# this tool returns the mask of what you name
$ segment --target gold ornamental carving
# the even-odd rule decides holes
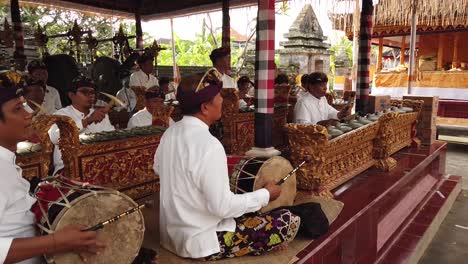
[[[326,196],[331,196],[331,190],[352,178],[375,164],[376,161],[372,158],[373,140],[378,132],[379,122],[375,122],[347,133],[331,140],[328,139],[328,132],[325,127],[317,125],[297,124],[286,124],[285,127],[287,134],[290,151],[290,159],[293,165],[296,166],[303,161],[305,156],[311,156],[311,161],[307,163],[296,172],[298,183],[298,189],[310,191],[317,195]]]

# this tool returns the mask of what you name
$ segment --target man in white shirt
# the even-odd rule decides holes
[[[29,193],[30,187],[29,182],[22,177],[22,171],[15,161],[15,154],[17,143],[25,140],[31,135],[32,131],[31,127],[32,115],[23,109],[24,99],[21,95],[21,89],[4,75],[2,75],[0,85],[0,182],[0,263],[41,264],[41,255],[74,251],[78,253],[95,253],[103,248],[103,244],[96,241],[96,232],[82,232],[83,226],[69,226],[57,231],[50,235],[36,236],[35,220],[30,208],[37,201]]]
[[[239,108],[242,108],[241,109],[250,107],[254,102],[254,98],[249,96],[249,91],[254,87],[254,83],[247,77],[249,76],[241,76],[237,82],[237,84],[239,91]]]
[[[348,105],[340,111],[338,111],[328,104],[325,96],[327,88],[328,78],[326,74],[322,72],[313,72],[305,77],[305,83],[303,83],[303,87],[309,92],[305,93],[302,93],[295,106],[294,112],[295,116],[295,123],[313,124],[317,124],[326,126],[335,122],[349,115],[352,106]]]
[[[45,96],[44,101],[42,105],[45,110],[49,113],[52,113],[62,108],[62,105],[59,92],[54,87],[47,85],[48,75],[47,67],[42,61],[38,60],[32,60],[28,65],[28,70],[29,74],[33,79],[42,81],[45,85]]]
[[[128,106],[127,109],[128,112],[133,112],[137,102],[137,97],[135,93],[132,89],[129,88],[129,77],[128,77],[122,81],[123,85],[123,88],[118,91],[116,95],[117,98],[119,99]],[[118,106],[117,109],[121,109],[123,107]]]
[[[155,154],[154,169],[160,176],[160,231],[161,245],[167,249],[182,257],[211,260],[253,254],[261,254],[293,239],[297,231],[290,221],[278,220],[283,216],[297,224],[301,221],[287,210],[278,210],[262,215],[245,216],[244,214],[256,211],[278,197],[281,191],[280,187],[273,181],[267,183],[264,188],[249,193],[235,194],[230,191],[226,154],[222,145],[209,131],[209,126],[221,117],[222,98],[219,91],[222,89],[221,74],[212,68],[200,82],[202,76],[198,75],[183,79],[179,86],[177,95],[184,117],[165,131]],[[291,236],[283,236],[280,229]],[[270,225],[272,221],[277,221],[278,225]]]
[[[153,57],[147,54],[142,54],[137,60],[140,69],[132,74],[130,77],[129,86],[130,88],[137,87],[141,87],[145,89],[153,89],[159,87],[159,83],[157,78],[153,74],[154,67],[153,64]]]
[[[211,52],[210,57],[211,62],[212,61],[213,65],[222,75],[223,88],[234,88],[238,89],[237,84],[229,75],[231,71],[230,58],[230,49],[225,47],[220,47],[222,48],[215,49]]]
[[[24,84],[25,85],[23,89],[23,94],[26,101],[24,106],[26,111],[29,113],[32,113],[36,111],[40,111],[37,108],[36,104],[37,105],[41,106],[43,104],[45,96],[45,86],[43,82],[39,80],[35,80],[31,78],[27,77]],[[45,113],[42,114],[51,114],[47,112]],[[47,111],[45,108],[43,110]]]
[[[96,133],[104,131],[111,131],[115,130],[103,108],[94,109],[93,104],[95,100],[96,92],[95,90],[96,86],[90,79],[79,77],[72,81],[72,87],[68,94],[72,104],[55,112],[54,115],[60,115],[67,116],[73,119],[79,130],[80,134]],[[49,131],[50,140],[55,144],[54,153],[54,175],[64,167],[60,150],[58,146],[60,135],[60,131],[57,125],[53,125]]]
[[[167,126],[164,124],[159,123],[155,124],[154,125],[155,121],[153,118],[153,113],[154,113],[164,105],[164,99],[165,95],[160,88],[153,90],[147,90],[145,94],[145,108],[139,111],[132,116],[129,121],[127,126],[128,128],[141,127],[155,125],[160,125]],[[174,123],[173,119],[169,117],[169,127]],[[165,123],[166,121],[162,122]]]

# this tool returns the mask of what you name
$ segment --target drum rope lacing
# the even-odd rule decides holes
[[[35,189],[33,196],[39,201],[49,203],[53,203],[71,209],[71,203],[68,199],[66,194],[61,189],[67,189],[69,193],[71,190],[78,191],[86,191],[90,193],[94,196],[97,196],[97,190],[101,191],[102,190],[109,191],[113,193],[118,193],[118,191],[108,188],[87,183],[78,182],[70,179],[66,179],[66,181],[60,180],[61,176],[54,176],[50,177],[47,177],[42,180]],[[50,200],[41,198],[37,194],[42,185],[50,185],[54,187],[60,193],[61,199],[65,202],[61,202],[56,200]],[[52,225],[49,220],[48,217],[44,217],[46,223],[48,227],[46,227],[40,222],[37,223],[38,227],[44,231],[49,234],[54,233],[50,228]],[[41,202],[38,202],[38,206],[43,216],[48,215],[44,207]]]

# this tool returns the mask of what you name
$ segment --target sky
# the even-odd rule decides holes
[[[275,45],[276,49],[280,49],[279,42],[285,40],[284,35],[288,30],[305,4],[311,4],[318,19],[323,31],[326,36],[333,36],[338,33],[332,33],[332,27],[331,22],[328,18],[327,13],[327,9],[331,9],[328,5],[329,1],[323,0],[297,0],[288,2],[289,10],[284,14],[276,15],[275,32]],[[255,27],[256,23],[252,22],[255,18],[257,14],[257,6],[234,9],[230,10],[231,27],[241,34],[248,36],[251,31],[250,28]],[[187,16],[173,19],[174,27],[174,31],[180,38],[190,40],[194,39],[196,33],[201,31],[203,19],[209,17],[205,14]],[[170,22],[169,18],[164,20],[158,20],[142,23],[143,31],[148,33],[155,39],[165,38],[170,39],[171,37]],[[213,24],[214,28],[221,28],[222,22],[222,16],[221,11],[209,13]]]

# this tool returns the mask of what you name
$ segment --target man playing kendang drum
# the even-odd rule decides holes
[[[200,75],[183,79],[179,86],[177,96],[184,114],[184,118],[168,128],[162,137],[155,155],[154,170],[160,177],[160,237],[162,246],[182,257],[210,260],[247,255],[258,255],[276,248],[280,248],[295,237],[301,220],[288,210],[276,210],[263,215],[255,214],[247,215],[243,214],[257,211],[279,196],[282,190],[274,181],[270,181],[261,189],[249,193],[235,194],[230,191],[226,153],[219,140],[212,136],[208,127],[221,117],[222,98],[219,91],[222,89],[221,74],[212,68],[202,79]]]
[[[21,168],[15,164],[15,153],[17,143],[28,138],[32,132],[31,127],[32,117],[30,113],[26,112],[23,106],[24,100],[21,95],[21,89],[4,75],[0,75],[0,162],[1,174],[0,195],[0,263],[17,263],[30,264],[41,263],[40,256],[44,254],[51,254],[74,251],[81,254],[94,254],[103,249],[103,244],[96,240],[96,232],[91,231],[87,232],[80,231],[86,227],[76,226],[70,226],[57,231],[51,235],[41,236],[36,236],[36,231],[34,225],[34,216],[30,210],[36,199],[29,195],[30,184],[22,176]]]
[[[138,87],[146,89],[152,89],[160,86],[157,78],[153,74],[154,67],[153,64],[153,57],[147,54],[142,54],[144,55],[139,56],[137,60],[140,69],[132,74],[129,81],[129,88]]]
[[[213,66],[213,67],[217,69],[222,75],[223,88],[238,88],[236,83],[229,75],[231,71],[230,58],[230,49],[225,47],[215,49],[211,52],[210,57],[211,62],[212,60]]]
[[[162,89],[151,89],[146,91],[145,96],[145,108],[139,111],[133,115],[130,119],[128,123],[128,128],[138,127],[149,126],[153,125],[153,114],[164,106],[164,101],[165,95]],[[169,125],[171,125],[175,122],[169,117]]]
[[[313,72],[305,77],[305,82],[303,81],[303,86],[307,91],[307,93],[302,93],[295,106],[294,112],[295,116],[295,123],[327,125],[337,121],[337,119],[341,119],[350,114],[351,107],[350,103],[340,111],[338,111],[328,104],[325,96],[327,88],[328,78],[326,74],[322,72]]]
[[[77,77],[72,83],[71,90],[67,93],[72,103],[72,104],[57,111],[53,114],[67,116],[73,119],[73,120],[79,129],[80,134],[92,133],[96,133],[104,131],[111,131],[115,130],[103,108],[96,109],[92,108],[95,101],[96,92],[95,90],[96,86],[91,80],[83,77]],[[54,174],[63,168],[62,156],[58,145],[58,141],[60,136],[60,132],[57,126],[53,125],[49,131],[50,140],[55,144],[54,155]]]

